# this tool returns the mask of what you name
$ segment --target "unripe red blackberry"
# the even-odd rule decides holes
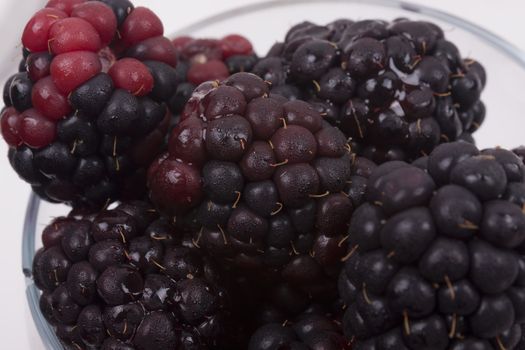
[[[154,13],[144,8],[135,8],[128,0],[87,1],[65,0],[52,0],[27,23],[22,36],[22,42],[26,51],[24,71],[13,75],[6,84],[4,90],[4,102],[6,106],[2,113],[2,134],[10,147],[9,156],[11,164],[23,180],[31,184],[38,195],[50,201],[101,208],[104,204],[120,199],[142,197],[145,192],[146,168],[162,149],[170,121],[166,103],[178,88],[175,67],[177,60],[175,48],[169,40],[163,37],[162,23]]]
[[[439,144],[444,142],[469,139],[471,134],[480,127],[485,116],[485,108],[479,97],[486,83],[486,73],[479,63],[469,58],[462,58],[457,47],[445,38],[443,31],[433,23],[400,19],[392,22],[376,20],[338,21],[322,26],[309,22],[300,23],[289,30],[283,42],[275,44],[265,57],[255,64],[252,72],[272,83],[271,92],[312,102],[327,118],[332,124],[338,126],[352,141],[358,154],[380,163],[389,160],[412,160],[429,153]]]

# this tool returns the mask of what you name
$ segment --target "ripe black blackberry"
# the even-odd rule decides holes
[[[257,55],[253,52],[253,47],[250,41],[242,36],[234,34],[226,36],[221,39],[196,39],[184,36],[173,39],[173,43],[175,46],[179,63],[176,69],[179,83],[175,93],[171,98],[169,104],[170,111],[177,116],[181,114],[186,103],[192,95],[194,89],[202,82],[216,80],[224,80],[229,76],[239,72],[250,71],[258,60]]]
[[[523,255],[525,244],[524,182],[525,167],[521,159],[509,151],[498,148],[480,151],[470,143],[454,142],[438,146],[426,159],[419,160],[416,166],[397,161],[385,163],[374,170],[369,179],[365,203],[355,210],[350,223],[349,250],[339,282],[339,291],[346,305],[343,329],[347,337],[356,337],[359,349],[455,349],[520,349],[517,345],[522,335],[522,326],[525,322],[525,259]]]
[[[175,67],[177,61],[175,48],[163,34],[162,23],[154,13],[143,7],[135,7],[127,0],[108,0],[103,2],[89,1],[50,1],[45,8],[37,12],[28,23],[22,37],[25,52],[22,72],[13,75],[6,83],[3,93],[5,106],[1,117],[3,137],[10,147],[9,158],[12,166],[22,179],[29,183],[40,197],[50,201],[101,208],[104,204],[120,199],[139,198],[145,194],[146,168],[162,149],[170,121],[166,103],[173,94],[177,86]]]
[[[272,84],[272,92],[290,97],[305,99],[315,105],[333,125],[337,126],[353,141],[355,151],[379,163],[389,160],[412,160],[430,152],[439,143],[467,138],[482,124],[485,114],[485,108],[479,98],[486,82],[485,71],[479,63],[471,59],[462,59],[458,49],[453,43],[445,39],[443,31],[433,23],[400,19],[390,23],[377,20],[365,20],[361,21],[339,20],[324,26],[303,22],[291,28],[282,43],[278,43],[254,67],[252,71]]]
[[[311,349],[336,350],[347,350],[351,349],[351,343],[343,336],[340,323],[330,315],[326,315],[315,308],[307,310],[294,320],[286,320],[280,323],[269,323],[258,328],[252,336],[247,350],[284,349],[304,350]]]
[[[523,146],[516,147],[518,148],[513,149],[513,152],[523,160],[525,160],[525,146],[521,145]]]
[[[301,101],[290,101],[278,96],[268,96],[268,86],[261,78],[249,73],[237,73],[220,83],[215,82],[205,83],[198,87],[184,110],[180,124],[174,129],[169,142],[169,154],[164,155],[150,168],[149,183],[151,199],[164,212],[193,219],[194,243],[214,256],[239,268],[260,281],[267,280],[270,285],[283,281],[312,295],[334,291],[341,258],[345,254],[344,242],[349,218],[354,206],[358,205],[361,199],[365,179],[376,165],[351,153],[345,136],[336,128],[325,122],[320,114],[310,105]]]
[[[44,229],[42,236],[44,246],[34,257],[33,274],[35,283],[43,292],[40,302],[42,312],[53,327],[66,349],[198,349],[244,349],[243,323],[234,323],[233,306],[225,276],[219,266],[192,246],[175,231],[170,220],[159,218],[156,212],[147,202],[127,202],[114,209],[87,216],[77,215],[56,219]]]

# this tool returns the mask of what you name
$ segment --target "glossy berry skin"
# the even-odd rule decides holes
[[[30,147],[35,148],[40,148],[46,146],[55,139],[56,133],[56,126],[54,123],[43,116],[35,109],[30,109],[23,112],[20,116],[21,120],[20,123],[19,136],[24,143]]]
[[[80,18],[65,18],[54,23],[49,32],[49,42],[51,53],[57,55],[63,53],[80,50],[96,52],[103,47],[99,35],[95,28],[87,21]]]
[[[192,343],[208,348],[244,349],[246,339],[238,333],[243,332],[244,326],[233,328],[233,324],[241,324],[237,310],[233,306],[231,298],[235,292],[219,265],[187,243],[186,239],[177,234],[172,222],[166,218],[159,218],[158,214],[148,202],[133,201],[124,203],[113,209],[98,213],[72,214],[68,217],[57,218],[44,229],[43,239],[46,246],[35,257],[33,267],[34,278],[39,288],[45,291],[41,298],[41,308],[65,348],[77,346],[89,348],[118,349],[157,348],[158,340],[162,339],[162,346],[183,350]]]
[[[345,312],[343,328],[347,338],[357,337],[355,346],[374,346],[380,349],[386,340],[394,342],[392,330],[396,329],[396,349],[492,349],[503,346],[510,349],[520,349],[522,295],[521,264],[525,232],[525,215],[522,210],[522,203],[515,198],[516,186],[523,186],[525,166],[520,158],[512,152],[501,148],[480,150],[468,143],[460,141],[440,145],[423,161],[416,162],[419,167],[400,161],[386,162],[372,171],[367,186],[365,203],[358,207],[351,218],[346,261],[339,278],[339,293],[349,307]]]
[[[7,106],[11,106],[21,112],[32,107],[32,102],[31,91],[33,88],[33,84],[29,78],[27,73],[22,72],[14,75],[6,82],[4,89],[4,93],[5,97],[4,100]]]
[[[164,31],[162,23],[155,13],[148,9],[143,7],[137,7],[129,14],[121,26],[120,31],[123,43],[128,46],[138,43],[146,39],[158,36],[162,36]]]
[[[194,244],[234,269],[243,277],[251,279],[260,274],[266,280],[260,284],[270,287],[274,281],[288,284],[313,298],[329,298],[335,291],[337,271],[345,249],[339,242],[346,240],[343,234],[348,228],[348,218],[362,197],[361,188],[357,186],[375,165],[351,154],[346,138],[338,129],[324,122],[319,112],[305,101],[288,101],[281,97],[268,96],[269,85],[251,73],[236,73],[221,83],[213,82],[203,83],[197,88],[187,104],[180,122],[172,131],[168,147],[169,152],[158,159],[150,168],[148,179],[150,197],[160,210],[180,218],[191,217]]]
[[[97,54],[87,51],[76,51],[59,55],[54,58],[50,66],[50,73],[57,88],[61,93],[67,96],[70,92],[74,90],[83,83],[93,77],[101,71],[102,67]]]
[[[177,60],[174,46],[163,35],[162,25],[156,15],[146,8],[135,9],[128,0],[86,1],[52,0],[29,20],[22,36],[24,58],[20,66],[20,72],[8,79],[4,87],[4,103],[9,107],[2,118],[2,133],[10,148],[10,161],[21,178],[31,183],[36,193],[45,200],[78,206],[99,208],[118,199],[143,197],[146,190],[146,168],[162,149],[170,121],[167,104],[176,91],[179,83],[175,69]]]
[[[45,52],[40,52],[38,53],[30,54],[26,60],[26,67],[28,74],[29,78],[34,82],[35,82],[49,75],[50,73],[50,68],[52,57],[49,53]]]
[[[433,23],[400,19],[392,22],[377,20],[343,21],[322,26],[307,21],[291,28],[282,42],[275,44],[266,55],[255,64],[251,71],[272,83],[271,92],[289,97],[302,98],[317,105],[330,123],[340,128],[347,136],[353,139],[356,153],[379,163],[392,160],[404,160],[411,161],[428,154],[440,143],[470,138],[471,134],[480,127],[484,117],[484,107],[480,99],[487,73],[477,61],[462,58],[456,46],[445,38],[442,30]]]
[[[51,120],[58,120],[67,116],[71,111],[71,107],[67,101],[67,97],[63,93],[59,91],[51,76],[49,76],[38,81],[33,88],[32,93],[32,105],[38,110],[47,118]]]
[[[173,209],[178,210],[179,208],[183,210],[198,203],[202,196],[201,183],[201,179],[198,170],[191,166],[176,160],[164,160],[149,178],[149,186],[152,200],[156,202],[161,208],[165,208],[169,211]]]
[[[116,88],[123,89],[136,96],[144,96],[150,93],[153,87],[154,82],[150,72],[146,66],[138,60],[130,58],[126,58],[118,61],[112,66],[108,73],[114,82]]]
[[[29,51],[34,52],[46,51],[49,49],[48,45],[50,29],[54,23],[67,17],[66,13],[58,9],[52,8],[46,8],[37,12],[28,23],[27,23],[22,36],[22,43]]]
[[[19,135],[21,124],[22,119],[19,113],[12,107],[7,107],[2,113],[0,119],[1,131],[5,141],[11,146],[15,147],[21,145],[22,141]]]
[[[71,12],[71,17],[75,17],[83,19],[90,23],[95,29],[99,35],[103,46],[110,44],[114,37],[117,26],[117,19],[115,14],[110,7],[98,2],[88,1],[74,7]]]

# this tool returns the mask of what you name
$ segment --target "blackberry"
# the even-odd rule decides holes
[[[21,178],[32,185],[34,190],[41,198],[54,202],[62,202],[76,206],[88,206],[98,208],[115,200],[142,197],[145,193],[146,167],[162,149],[170,121],[167,103],[176,90],[178,83],[175,68],[177,61],[175,48],[163,34],[163,25],[154,13],[143,7],[134,8],[129,1],[52,1],[29,20],[22,35],[24,50],[24,70],[12,76],[4,86],[4,108],[1,118],[3,137],[10,147],[10,158],[12,166]]]
[[[471,144],[463,142],[454,142],[440,145],[425,159],[417,160],[417,166],[400,161],[386,162],[372,171],[366,189],[366,201],[354,211],[350,224],[349,248],[339,280],[339,292],[346,306],[343,327],[347,338],[357,338],[357,348],[376,349],[517,349],[523,323],[523,303],[522,256],[525,239],[525,215],[522,210],[524,203],[523,191],[525,167],[521,159],[512,152],[500,148],[479,150]]]
[[[458,140],[472,140],[470,135],[481,126],[485,115],[485,108],[479,97],[486,83],[486,74],[482,65],[469,58],[463,59],[457,47],[445,38],[442,30],[433,23],[400,19],[389,22],[374,20],[353,21],[342,19],[323,26],[308,22],[301,23],[291,28],[283,41],[273,46],[265,57],[259,60],[252,69],[253,73],[272,83],[270,93],[281,94],[289,98],[304,99],[316,105],[330,123],[340,128],[353,142],[357,153],[379,163],[391,160],[412,160],[429,153],[440,143]]]
[[[525,160],[525,146],[520,146],[512,150],[513,152],[523,160]]]
[[[304,101],[288,101],[281,96],[268,96],[268,84],[251,73],[237,73],[220,83],[214,82],[204,83],[197,89],[184,110],[180,124],[174,129],[169,142],[169,152],[152,165],[149,174],[150,198],[164,213],[186,219],[194,235],[193,243],[244,274],[266,281],[268,285],[287,283],[311,296],[334,292],[338,267],[344,254],[344,243],[350,214],[362,199],[363,183],[375,164],[352,154],[345,136],[336,128],[325,122],[318,111]]]
[[[189,37],[178,37],[173,40],[177,53],[179,63],[177,67],[177,75],[179,84],[169,103],[170,110],[173,114],[178,115],[182,113],[184,106],[191,96],[194,89],[203,82],[211,80],[223,80],[232,74],[240,72],[251,71],[258,59],[253,50],[252,44],[244,37],[236,34],[232,34],[219,39],[206,39],[200,38],[196,39]]]
[[[255,331],[251,338],[247,350],[276,349],[313,349],[340,350],[351,349],[351,342],[345,339],[340,328],[340,323],[330,315],[326,315],[315,309],[307,310],[291,322],[288,320],[283,323],[269,323],[262,326]]]
[[[66,348],[139,349],[181,349],[242,348],[241,325],[234,331],[233,325],[238,323],[230,290],[234,290],[228,283],[223,271],[215,262],[191,245],[190,241],[177,234],[170,221],[160,217],[147,202],[126,202],[113,209],[104,211],[94,215],[79,215],[57,218],[45,228],[42,237],[44,247],[35,255],[33,269],[34,282],[43,291],[40,304],[43,313]]]

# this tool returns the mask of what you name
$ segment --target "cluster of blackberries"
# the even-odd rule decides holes
[[[52,326],[66,349],[179,349],[183,350],[200,349],[244,349],[235,345],[242,336],[241,327],[235,324],[231,296],[225,287],[227,278],[216,264],[191,245],[172,226],[170,221],[159,217],[155,209],[145,202],[129,202],[94,215],[64,217],[56,219],[44,229],[42,237],[44,248],[37,252],[34,261],[33,274],[36,285],[43,291],[40,301],[41,310]]]
[[[158,17],[147,8],[135,7],[127,0],[107,0],[103,1],[50,1],[47,7],[37,12],[28,22],[23,33],[24,57],[19,71],[6,82],[3,93],[5,106],[1,116],[2,134],[10,147],[9,158],[12,166],[23,180],[31,184],[35,192],[48,201],[101,207],[106,203],[123,198],[139,198],[145,194],[145,170],[163,147],[170,120],[166,105],[176,89],[176,51],[169,39],[163,37],[163,27]]]
[[[378,20],[365,20],[361,21],[339,20],[324,26],[303,22],[292,27],[283,41],[274,45],[265,57],[256,64],[252,72],[272,83],[272,92],[294,99],[304,99],[315,105],[333,125],[338,126],[347,136],[352,137],[355,152],[377,162],[392,160],[412,160],[430,152],[439,143],[460,140],[473,141],[471,135],[481,124],[485,116],[485,107],[479,99],[486,81],[485,71],[479,63],[471,59],[462,59],[458,49],[453,43],[445,39],[443,31],[433,23],[400,19],[390,23]]]
[[[257,61],[257,57],[254,52],[251,42],[243,36],[236,34],[232,34],[219,39],[205,39],[201,38],[197,39],[185,36],[175,38],[172,42],[177,53],[178,61],[176,69],[179,83],[175,92],[169,102],[170,111],[177,116],[181,114],[186,103],[192,95],[193,91],[197,86],[206,81],[223,80],[235,73],[251,70]]]
[[[320,113],[309,104],[301,101],[289,101],[279,95],[270,95],[268,86],[261,78],[249,73],[237,73],[220,83],[212,82],[201,85],[187,104],[179,123],[172,132],[169,144],[169,152],[150,168],[149,184],[151,200],[165,212],[185,217],[194,228],[194,244],[212,255],[245,271],[260,281],[267,278],[274,283],[276,278],[315,295],[326,289],[334,291],[341,259],[346,252],[344,242],[350,216],[354,207],[359,205],[363,194],[362,185],[376,164],[352,154],[345,135],[335,127],[324,121]]]
[[[53,220],[42,234],[43,247],[34,256],[33,275],[36,286],[42,290],[40,308],[66,349],[141,350],[350,350],[518,350],[524,348],[525,294],[525,150],[476,149],[471,135],[486,117],[480,95],[487,81],[483,66],[471,59],[464,59],[436,24],[419,21],[339,20],[322,27],[306,21],[297,25],[260,60],[249,41],[241,35],[229,35],[221,39],[165,38],[159,18],[147,8],[135,7],[127,0],[52,0],[27,23],[22,38],[24,56],[19,71],[6,82],[0,123],[13,168],[43,199],[70,204],[75,208],[69,216]],[[121,201],[149,196],[151,201]],[[121,203],[107,210],[112,201]]]
[[[356,337],[359,349],[454,349],[517,349],[522,336],[522,326],[525,322],[525,261],[523,255],[525,244],[525,167],[521,159],[512,152],[499,148],[480,151],[470,143],[454,142],[438,146],[429,156],[417,161],[415,165],[397,161],[384,163],[373,171],[369,180],[365,203],[353,213],[349,234],[349,253],[339,282],[340,294],[347,306],[343,327],[347,337]]]

